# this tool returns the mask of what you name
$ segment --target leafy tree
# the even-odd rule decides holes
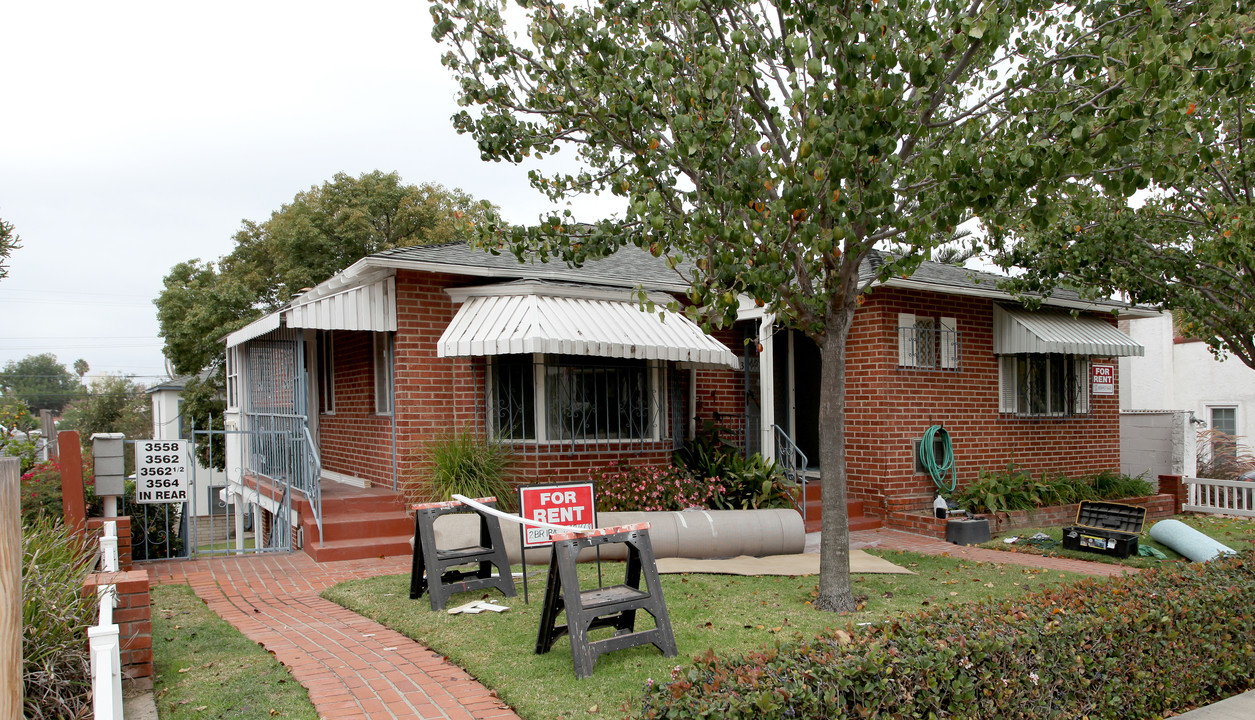
[[[48,409],[59,413],[68,402],[80,394],[82,389],[77,377],[73,374],[50,352],[36,355],[28,355],[20,360],[7,362],[0,374],[0,387],[5,394],[23,400],[32,412]]]
[[[37,444],[30,434],[39,427],[38,421],[31,413],[25,402],[18,398],[9,396],[0,396],[0,456],[19,457],[21,474],[25,474],[36,463]]]
[[[1014,284],[1020,289],[1047,292],[1062,283],[1083,287],[1098,297],[1121,291],[1132,300],[1174,309],[1180,330],[1208,342],[1216,353],[1230,352],[1255,369],[1255,177],[1255,97],[1251,47],[1255,21],[1250,2],[1163,3],[1155,15],[1156,43],[1112,48],[1105,62],[1121,69],[1128,92],[1107,98],[1089,135],[1091,144],[1114,134],[1136,134],[1136,142],[1125,149],[1121,171],[1094,182],[1082,177],[1063,195],[1059,220],[1041,228],[1030,224],[1007,235],[1011,243],[1000,257],[1001,264],[1025,266],[1029,272]],[[1144,119],[1149,96],[1163,97],[1163,122],[1150,127]],[[1127,32],[1136,32],[1140,26],[1137,18],[1123,18]]]
[[[120,375],[105,375],[92,381],[85,395],[69,404],[64,410],[61,421],[61,429],[78,430],[85,448],[90,448],[91,435],[95,433],[123,433],[129,439],[146,438],[152,435],[151,404],[144,387],[131,379]]]
[[[20,237],[14,231],[14,226],[10,223],[0,218],[0,281],[8,276],[9,269],[7,263],[10,256],[13,251],[22,247],[20,243]]]
[[[625,201],[625,215],[592,224],[578,224],[569,210],[544,217],[533,227],[508,227],[493,214],[478,240],[491,250],[580,264],[631,243],[666,259],[690,285],[687,300],[693,315],[709,325],[735,320],[738,294],[764,303],[780,322],[803,331],[819,345],[822,359],[820,414],[824,504],[819,609],[848,611],[855,606],[848,573],[845,437],[845,366],[848,331],[875,279],[908,274],[970,213],[1004,227],[1018,210],[1040,223],[1050,220],[1051,193],[1072,177],[1102,174],[1125,139],[1100,146],[1088,141],[1112,73],[1102,61],[1108,46],[1153,44],[1158,37],[1148,18],[1146,37],[1112,35],[1112,19],[1161,12],[1161,2],[1058,3],[1041,0],[840,1],[814,4],[782,0],[615,0],[567,5],[551,0],[521,0],[506,10],[495,0],[434,0],[434,37],[450,46],[443,60],[460,82],[463,110],[453,118],[458,131],[475,136],[484,159],[512,163],[573,150],[577,164],[532,170],[532,185],[557,202],[577,193],[612,193]],[[1139,129],[1159,118],[1139,116],[1129,121]],[[884,262],[870,272],[872,254]]]
[[[374,171],[355,178],[342,173],[327,182],[302,192],[263,222],[246,221],[235,237],[235,250],[215,263],[192,260],[176,265],[164,280],[165,288],[155,302],[166,354],[178,373],[195,374],[222,358],[220,337],[284,305],[295,293],[323,281],[364,256],[390,248],[465,239],[468,221],[482,218],[486,210],[460,190],[449,190],[437,185],[404,185],[397,174]]]
[[[86,360],[80,358],[73,363],[73,372],[81,379],[90,371],[90,367]]]
[[[219,367],[215,376],[196,377],[189,380],[182,391],[182,413],[185,423],[194,423],[194,430],[212,430],[220,433],[207,436],[198,434],[195,443],[195,451],[200,464],[223,471],[226,467],[226,453],[225,434],[220,434],[225,430],[224,415],[226,407],[224,390],[225,380],[223,367]]]

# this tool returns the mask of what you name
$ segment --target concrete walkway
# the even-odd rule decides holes
[[[320,591],[343,580],[409,572],[409,557],[317,563],[301,552],[189,561],[170,561],[145,566],[157,584],[189,584],[213,611],[274,654],[306,689],[321,717],[338,720],[415,719],[441,718],[455,720],[518,718],[513,711],[467,673],[415,641],[317,596]]]
[[[444,718],[455,720],[518,718],[514,712],[468,674],[421,644],[317,596],[323,589],[345,580],[410,572],[409,557],[317,563],[301,552],[189,561],[169,561],[145,565],[156,584],[189,584],[211,609],[275,655],[307,690],[320,716],[337,720],[362,720],[416,718]],[[851,547],[911,551],[977,561],[1038,567],[1109,577],[1130,570],[1115,565],[958,546],[936,539],[890,530],[881,529],[851,532]],[[1224,720],[1255,717],[1255,691],[1182,715],[1192,720]],[[807,536],[807,552],[818,552],[819,533]]]

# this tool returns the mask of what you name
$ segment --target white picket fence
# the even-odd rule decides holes
[[[123,720],[123,700],[121,682],[120,651],[120,635],[119,626],[113,622],[113,611],[117,602],[116,585],[102,585],[97,588],[99,603],[99,623],[88,630],[93,692],[93,707],[95,720]],[[119,566],[116,521],[106,521],[100,538],[101,572],[117,572]]]
[[[1186,502],[1183,506],[1183,511],[1255,517],[1255,482],[1238,480],[1221,480],[1202,478],[1183,478],[1182,482],[1188,486]]]

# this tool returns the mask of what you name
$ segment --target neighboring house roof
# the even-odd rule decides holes
[[[160,391],[170,390],[177,391],[181,391],[185,389],[188,383],[194,379],[198,378],[202,381],[208,379],[211,373],[208,368],[195,375],[179,375],[160,382],[146,389],[146,393],[151,394]]]
[[[169,390],[182,391],[193,377],[190,375],[182,375],[158,383],[146,389],[146,393],[150,394],[161,391]]]

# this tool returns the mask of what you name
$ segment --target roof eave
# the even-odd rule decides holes
[[[937,293],[986,298],[998,300],[1017,300],[1016,295],[997,289],[988,289],[937,284],[896,277],[875,285],[897,288],[918,290]],[[1136,318],[1154,317],[1160,314],[1159,310],[1143,306],[1127,305],[1080,300],[1070,300],[1049,296],[1041,298],[1042,304],[1047,306],[1106,313],[1117,312],[1121,317]]]

